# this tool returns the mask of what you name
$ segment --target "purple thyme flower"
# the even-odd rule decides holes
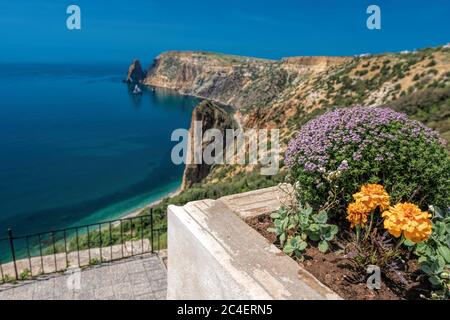
[[[349,166],[347,161],[345,160],[343,160],[339,166],[337,170],[340,171],[345,171],[349,169]]]
[[[446,141],[439,137],[438,133],[417,121],[409,120],[406,115],[384,107],[358,107],[336,109],[326,113],[306,123],[295,137],[289,143],[286,151],[285,162],[288,166],[301,165],[306,171],[315,172],[326,170],[334,170],[337,165],[347,167],[342,164],[336,164],[336,156],[345,157],[353,150],[352,161],[359,161],[364,158],[365,151],[380,150],[388,140],[395,144],[408,143],[411,137],[422,138],[427,143],[437,143],[445,146]],[[393,155],[387,149],[385,154],[379,154],[375,160],[381,161]],[[398,129],[389,131],[390,125],[394,125]]]

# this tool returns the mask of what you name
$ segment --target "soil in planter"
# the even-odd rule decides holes
[[[274,225],[272,220],[269,215],[260,215],[260,216],[248,218],[244,221],[269,241],[274,244],[277,240],[277,239],[276,235],[272,232],[267,231],[267,229],[273,227]]]
[[[417,280],[420,274],[417,261],[415,260],[410,260],[403,270],[392,271],[388,272],[382,272],[381,290],[372,290],[367,287],[366,282],[368,276],[361,270],[355,267],[351,260],[345,258],[341,251],[328,252],[324,254],[314,247],[309,247],[304,254],[304,260],[299,263],[319,280],[345,299],[370,300],[420,299],[420,294],[426,295],[430,292],[430,288],[426,282]],[[278,246],[276,235],[266,230],[270,227],[274,227],[271,218],[267,215],[263,215],[258,217],[253,217],[246,220],[248,224],[262,235],[270,242]],[[332,248],[335,250],[340,248]]]

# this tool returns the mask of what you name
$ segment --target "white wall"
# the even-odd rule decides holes
[[[281,252],[239,218],[226,203],[231,200],[228,196],[226,200],[203,200],[189,203],[183,207],[169,206],[168,211],[168,299],[339,299],[338,295],[322,284],[293,260]],[[254,193],[248,196],[254,197]],[[242,200],[242,195],[238,196]]]

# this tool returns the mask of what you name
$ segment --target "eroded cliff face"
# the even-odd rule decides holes
[[[418,113],[429,113],[428,108],[414,102],[431,90],[432,95],[437,88],[448,92],[450,84],[450,47],[443,46],[435,48],[429,48],[413,52],[393,53],[347,57],[297,57],[285,58],[278,61],[194,51],[164,53],[157,57],[148,71],[143,84],[173,89],[180,93],[199,97],[233,107],[243,128],[267,129],[276,128],[280,130],[281,153],[289,139],[308,119],[335,107],[345,107],[355,105],[395,105],[396,101],[402,102],[397,109],[402,111],[406,102],[410,101],[414,108],[408,107],[403,111],[421,121]],[[188,186],[203,179],[212,167],[198,166],[186,168],[184,186]],[[445,136],[450,137],[450,131],[444,119],[437,121],[431,120],[424,123],[438,130]],[[209,115],[202,120],[209,122]],[[218,115],[211,115],[211,119]],[[193,116],[200,117],[200,113]]]
[[[305,115],[322,110],[326,110],[335,106],[342,107],[359,104],[368,105],[381,105],[432,86],[443,87],[449,85],[450,57],[450,50],[447,46],[398,54],[394,53],[348,57],[290,57],[277,61],[212,53],[188,51],[184,52],[166,52],[157,57],[148,71],[144,84],[174,89],[183,94],[201,97],[232,106],[241,112],[244,127],[265,128],[277,127],[287,132],[300,126]]]
[[[293,85],[299,77],[322,70],[332,63],[341,63],[341,58],[335,61],[325,58],[327,63],[316,63],[315,60],[321,60],[320,56],[311,60],[307,57],[298,60],[290,59],[278,61],[200,52],[168,52],[158,56],[148,71],[144,84],[174,89],[183,94],[191,95],[216,101],[236,108],[251,109],[256,107],[260,108],[269,105]]]
[[[182,190],[186,189],[206,178],[212,169],[213,165],[206,163],[201,156],[201,163],[197,164],[190,162],[194,162],[194,154],[195,150],[194,139],[194,131],[197,124],[203,138],[205,132],[210,129],[217,129],[222,133],[223,139],[222,143],[224,147],[226,146],[225,133],[225,129],[232,129],[236,127],[235,123],[232,116],[228,111],[214,103],[205,100],[195,107],[192,114],[191,126],[189,132],[190,139],[189,142],[190,144],[189,153],[187,157],[190,161],[186,164],[182,182]],[[211,141],[206,138],[201,141],[201,150],[205,150],[205,148]]]

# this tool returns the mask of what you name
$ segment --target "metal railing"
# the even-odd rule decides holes
[[[165,245],[161,243],[165,238],[166,228],[154,229],[152,209],[149,214],[113,220],[27,235],[15,236],[12,229],[8,229],[8,237],[0,239],[0,283],[18,280],[24,280],[40,275],[63,271],[71,267],[81,268],[86,266],[100,264],[147,253],[153,253],[160,250]]]

